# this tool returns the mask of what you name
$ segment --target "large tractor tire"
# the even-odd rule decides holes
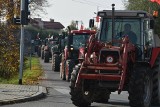
[[[133,71],[131,74],[131,75],[129,83],[129,91],[128,89],[129,95],[129,103],[131,107],[150,107],[151,103],[152,95],[152,90],[153,86],[152,81],[152,76],[150,71],[149,73],[149,68],[147,66],[139,64],[139,65],[134,66]]]
[[[65,63],[64,59],[65,61],[64,57],[64,53],[62,53],[60,66],[60,77],[62,80],[66,80],[65,73]]]
[[[41,59],[44,59],[44,50],[41,50]]]
[[[58,54],[53,54],[52,57],[52,70],[55,71],[55,72],[60,70],[60,58]]]
[[[44,51],[44,62],[47,63],[49,62],[49,52],[48,51]]]
[[[70,81],[72,70],[73,72],[73,66],[74,68],[75,64],[73,60],[67,60],[66,63],[65,68],[66,80],[69,81]]]
[[[152,100],[152,104],[156,106],[160,106],[160,56],[159,56],[156,61],[155,65],[152,71],[153,71],[153,91]]]
[[[39,58],[41,55],[41,48],[42,47],[38,46],[38,51],[37,54]]]
[[[90,92],[86,93],[88,95],[85,95],[85,91],[84,93],[82,86],[83,87],[82,83],[81,86],[77,88],[76,86],[75,88],[75,83],[77,78],[78,70],[79,69],[74,68],[72,73],[71,74],[70,90],[71,99],[74,105],[80,107],[89,107],[91,105],[92,99],[91,101],[92,98],[90,96]]]
[[[64,63],[62,62],[60,63],[60,77],[62,80],[66,80],[66,76],[65,76],[65,67],[64,67],[65,66],[65,62]],[[62,63],[63,63],[63,64]]]

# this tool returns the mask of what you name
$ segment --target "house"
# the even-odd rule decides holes
[[[61,33],[63,29],[64,28],[66,28],[59,22],[55,22],[54,19],[50,19],[50,21],[44,21],[40,18],[33,18],[35,19],[31,19],[30,22],[31,25],[37,28],[47,30],[53,30],[57,32],[57,33]]]

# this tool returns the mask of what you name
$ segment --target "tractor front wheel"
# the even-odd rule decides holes
[[[83,87],[81,83],[81,86],[79,88],[75,87],[75,83],[77,78],[78,71],[79,70],[74,68],[72,73],[71,74],[70,90],[71,99],[74,105],[80,107],[89,107],[91,104],[91,98],[89,96],[90,96],[90,92],[88,90],[86,93],[84,92],[82,87]],[[85,98],[88,96],[89,98]]]
[[[151,78],[152,76],[147,66],[144,66],[140,64],[138,65],[133,68],[133,72],[131,74],[129,85],[129,103],[131,107],[150,107],[152,96],[152,78]]]
[[[66,80],[69,81],[70,81],[71,75],[71,74],[73,70],[74,65],[75,65],[73,60],[67,60],[66,63],[65,68]]]
[[[53,54],[52,57],[52,70],[55,71],[59,71],[60,65],[60,58],[58,54]]]
[[[44,51],[44,62],[47,63],[49,62],[49,52],[48,51]]]

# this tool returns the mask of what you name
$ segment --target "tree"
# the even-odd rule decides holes
[[[78,28],[77,22],[73,20],[72,20],[70,25],[69,25],[72,31],[73,30],[77,30]]]
[[[7,79],[14,75],[18,73],[19,69],[19,45],[19,39],[16,32],[18,30],[19,32],[19,26],[15,25],[12,23],[14,15],[19,16],[20,16],[20,0],[0,0],[0,17],[1,19],[5,19],[7,21],[4,23],[2,23],[0,19],[0,41],[1,39],[0,46],[0,77],[7,78]],[[30,3],[31,9],[31,11],[32,15],[36,16],[38,14],[35,14],[38,10],[42,12],[44,11],[45,6],[48,6],[48,1],[46,0],[31,0],[31,5]]]
[[[30,5],[31,15],[34,16],[40,16],[40,14],[47,14],[45,10],[45,8],[50,6],[49,2],[47,1],[49,0],[32,0],[30,1]]]

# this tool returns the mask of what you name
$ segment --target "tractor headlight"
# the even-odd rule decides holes
[[[93,54],[92,55],[91,53],[90,58],[93,59]]]
[[[73,50],[73,46],[72,48],[69,49],[72,50]]]

